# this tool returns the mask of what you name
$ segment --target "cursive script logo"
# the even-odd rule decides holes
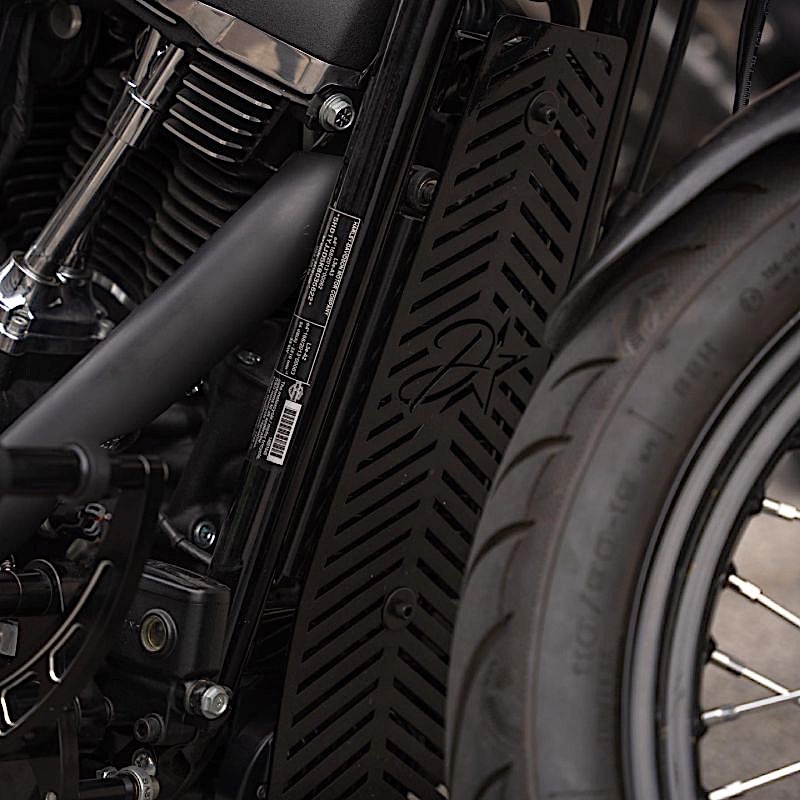
[[[405,380],[398,392],[399,398],[412,410],[418,406],[445,400],[444,409],[466,396],[474,395],[483,410],[487,411],[493,389],[498,376],[524,359],[523,355],[506,355],[499,352],[504,341],[508,322],[497,335],[489,323],[483,320],[469,319],[454,323],[441,330],[434,340],[434,348],[441,356],[434,365],[418,371]]]

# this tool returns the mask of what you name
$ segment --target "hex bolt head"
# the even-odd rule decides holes
[[[217,685],[211,685],[204,690],[200,698],[199,706],[201,714],[207,719],[211,720],[219,718],[227,711],[230,702],[230,698],[226,689]]]
[[[321,104],[318,115],[319,122],[323,129],[330,132],[343,132],[352,126],[355,120],[356,114],[353,102],[347,95],[338,93],[330,96]]]
[[[30,326],[31,322],[30,318],[24,311],[15,311],[10,316],[5,325],[6,332],[11,336],[20,337],[24,336]]]
[[[148,775],[153,776],[156,774],[156,762],[154,757],[147,749],[139,749],[133,754],[132,761],[132,765],[145,771]]]
[[[192,532],[192,540],[194,544],[203,549],[209,549],[215,545],[218,533],[216,525],[211,520],[200,520],[194,526]]]

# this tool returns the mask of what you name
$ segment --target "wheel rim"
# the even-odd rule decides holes
[[[702,786],[701,773],[703,726],[699,721],[701,681],[709,660],[708,634],[730,562],[748,519],[759,507],[752,504],[753,491],[761,487],[787,447],[800,419],[800,333],[795,319],[773,346],[764,350],[742,377],[709,423],[674,486],[641,576],[628,642],[623,697],[622,721],[628,796],[636,800],[709,798],[715,800],[752,795],[735,792],[736,786]],[[754,686],[753,698],[767,697],[771,691]],[[744,780],[756,777],[748,774],[739,776]]]

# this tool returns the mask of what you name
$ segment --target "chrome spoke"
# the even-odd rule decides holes
[[[764,498],[762,502],[762,510],[766,513],[790,521],[795,521],[800,520],[800,509],[794,505],[775,500],[768,498]]]
[[[725,800],[741,796],[752,790],[757,789],[791,776],[800,773],[800,761],[744,781],[736,781],[708,793],[708,800]]]
[[[746,714],[766,709],[795,700],[800,699],[800,689],[744,703],[732,704],[718,707],[701,713],[701,719],[707,726],[735,720]]]
[[[796,615],[772,599],[763,592],[759,586],[741,578],[735,574],[728,575],[727,584],[739,594],[747,599],[760,605],[788,622],[796,628],[800,629],[800,618]]]
[[[756,684],[773,692],[777,695],[782,695],[790,693],[789,689],[776,682],[759,672],[737,661],[728,654],[716,649],[711,652],[710,663],[715,665],[738,677],[742,677]]]

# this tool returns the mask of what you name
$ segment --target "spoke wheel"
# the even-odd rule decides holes
[[[740,775],[719,786],[708,784],[704,743],[718,725],[736,725],[741,733],[740,753],[748,749],[748,728],[754,718],[800,699],[800,668],[794,685],[784,685],[737,653],[736,642],[720,642],[711,636],[719,607],[730,596],[756,605],[766,618],[779,620],[789,635],[800,635],[800,617],[770,594],[768,586],[756,584],[737,571],[737,554],[745,536],[765,532],[753,529],[764,515],[790,521],[800,517],[798,508],[769,496],[773,476],[782,459],[798,445],[796,430],[800,414],[798,359],[800,355],[800,335],[794,328],[732,391],[733,400],[722,407],[718,423],[711,426],[679,484],[662,528],[655,557],[643,576],[642,600],[631,631],[626,714],[629,746],[628,773],[634,796],[723,799],[743,796],[796,775],[800,782],[800,744],[796,762],[764,764],[761,771]],[[703,691],[715,669],[736,675],[752,687],[751,700],[716,704]],[[673,587],[668,593],[654,589],[666,581]]]
[[[795,711],[800,735],[800,636],[800,599],[751,565],[749,541],[766,536],[765,521],[799,530],[800,497],[775,481],[800,443],[800,163],[795,142],[787,142],[741,166],[631,254],[618,279],[557,358],[534,396],[501,463],[468,563],[455,633],[448,693],[449,788],[455,800],[716,800],[742,796],[755,800],[786,800],[800,796],[800,745],[768,724]],[[744,647],[746,619],[780,637],[798,637],[797,668],[785,659],[782,668]],[[793,548],[776,545],[773,553],[785,576],[791,572]]]

